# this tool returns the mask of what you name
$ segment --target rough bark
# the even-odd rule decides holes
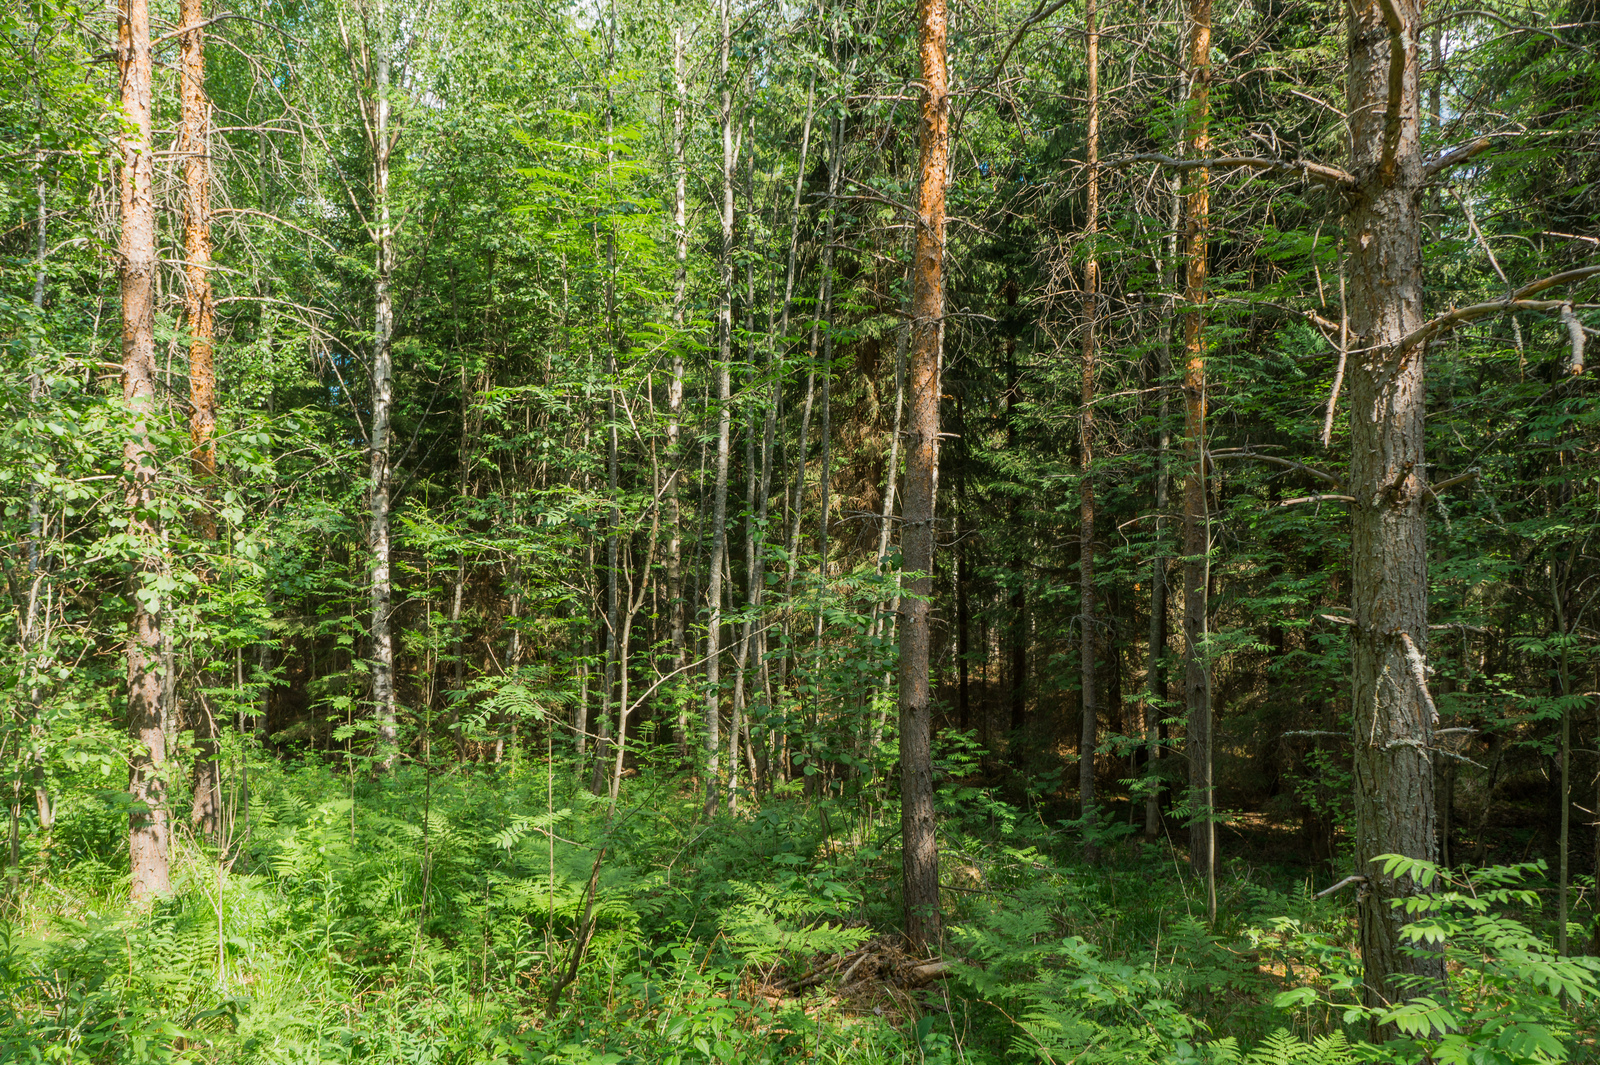
[[[942,939],[931,759],[931,717],[929,677],[930,619],[938,463],[940,364],[943,323],[943,278],[945,199],[949,146],[946,0],[919,0],[919,51],[921,75],[917,216],[914,221],[913,285],[907,389],[909,414],[903,511],[902,552],[904,569],[914,574],[900,603],[900,655],[899,689],[903,873],[906,937],[914,950],[935,948]]]
[[[148,0],[124,0],[118,11],[117,58],[123,125],[120,141],[121,226],[119,256],[122,321],[122,390],[130,422],[123,450],[123,470],[128,528],[135,553],[127,587],[133,610],[126,644],[127,718],[131,740],[129,838],[132,899],[141,903],[170,893],[168,801],[164,775],[167,736],[164,729],[161,618],[147,586],[160,567],[160,536],[156,506],[157,459],[150,423],[156,413],[154,340],[154,304],[157,263],[155,206],[153,194],[152,61]]]
[[[1347,205],[1348,306],[1355,361],[1350,370],[1351,467],[1352,658],[1357,872],[1367,877],[1357,909],[1367,1004],[1376,1006],[1420,993],[1443,994],[1444,962],[1438,953],[1407,954],[1400,936],[1407,917],[1393,903],[1422,890],[1412,880],[1386,875],[1374,859],[1386,853],[1433,861],[1437,852],[1430,700],[1409,658],[1427,653],[1423,351],[1397,353],[1401,339],[1423,324],[1421,235],[1424,165],[1420,149],[1420,94],[1417,57],[1418,0],[1359,0],[1351,6],[1347,83],[1352,165],[1358,183]],[[1400,977],[1420,976],[1422,986],[1403,988]]]

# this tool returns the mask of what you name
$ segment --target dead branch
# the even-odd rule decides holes
[[[1304,160],[1281,160],[1262,157],[1231,156],[1205,160],[1181,160],[1157,153],[1140,153],[1109,161],[1107,166],[1116,167],[1139,162],[1153,162],[1168,168],[1185,171],[1198,169],[1238,167],[1284,173],[1298,173],[1304,178],[1337,187],[1353,189],[1357,183],[1354,176],[1339,168]]]

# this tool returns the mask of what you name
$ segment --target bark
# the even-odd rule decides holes
[[[399,749],[394,682],[394,652],[391,628],[390,497],[391,493],[390,422],[393,399],[392,339],[394,326],[392,281],[395,253],[388,191],[391,152],[390,105],[391,60],[381,35],[386,32],[386,22],[380,2],[375,47],[375,98],[372,109],[373,189],[376,216],[374,297],[375,303],[372,366],[371,421],[369,435],[369,515],[368,544],[371,555],[370,612],[372,695],[377,723],[378,757],[383,768],[392,768]]]
[[[618,411],[617,390],[619,333],[617,328],[615,298],[617,268],[615,234],[608,228],[605,240],[606,272],[604,290],[606,331],[607,417],[606,441],[607,499],[611,504],[606,517],[605,555],[606,565],[606,609],[602,691],[596,721],[596,743],[590,792],[599,796],[605,790],[612,743],[610,707],[616,700],[619,673],[626,670],[626,649],[619,655],[620,618],[619,583],[621,509],[617,502],[620,482]],[[608,172],[615,160],[613,98],[608,77],[605,93],[605,117],[606,159]],[[606,71],[614,65],[614,10],[607,20]]]
[[[833,343],[833,248],[837,224],[837,207],[840,178],[844,163],[843,150],[844,119],[840,117],[835,119],[829,165],[828,197],[829,205],[825,224],[820,307],[813,329],[813,347],[819,326],[826,326],[822,333],[820,430],[821,444],[819,481],[818,574],[817,607],[813,628],[814,668],[820,669],[823,628],[822,600],[828,568],[828,546],[831,505],[832,445],[831,420],[831,390]],[[814,748],[808,757],[818,773],[807,777],[808,788],[821,783],[824,767],[821,748]],[[808,730],[813,737],[821,736],[814,720],[818,710],[814,700],[810,714],[813,719]]]
[[[919,50],[921,74],[917,216],[914,221],[913,289],[908,380],[909,419],[903,511],[902,551],[904,570],[914,574],[900,603],[900,660],[899,691],[903,869],[906,936],[913,950],[926,951],[942,942],[931,754],[931,717],[929,677],[930,619],[938,463],[940,364],[943,323],[943,278],[945,199],[949,146],[946,0],[919,0]]]
[[[122,454],[128,529],[136,551],[127,587],[133,610],[126,644],[127,720],[133,747],[130,758],[129,843],[132,899],[139,904],[170,893],[168,801],[164,775],[167,737],[163,725],[161,620],[146,592],[147,580],[159,571],[160,539],[156,507],[157,459],[150,424],[155,415],[154,301],[157,264],[155,203],[153,195],[152,58],[148,0],[124,0],[118,11],[117,59],[123,126],[120,141],[121,226],[119,256],[122,321],[122,389],[130,423]]]
[[[1094,409],[1099,275],[1095,245],[1098,229],[1099,191],[1099,146],[1098,33],[1096,0],[1087,0],[1085,13],[1088,109],[1086,141],[1087,184],[1085,238],[1089,246],[1082,293],[1083,339],[1079,427],[1080,465],[1080,682],[1081,724],[1079,758],[1080,810],[1087,826],[1095,815],[1095,761],[1099,713],[1096,688],[1096,607],[1094,581],[1096,508],[1093,477]],[[1099,849],[1091,845],[1087,852],[1092,860]]]
[[[1434,777],[1429,751],[1434,723],[1423,679],[1410,660],[1427,653],[1425,528],[1424,398],[1422,350],[1395,353],[1402,338],[1423,324],[1421,235],[1424,165],[1420,147],[1420,94],[1417,56],[1418,0],[1360,0],[1351,7],[1347,84],[1352,168],[1358,183],[1347,204],[1348,307],[1355,360],[1350,370],[1351,467],[1352,651],[1357,872],[1367,877],[1357,910],[1367,1003],[1370,1007],[1420,994],[1443,995],[1444,963],[1440,953],[1407,954],[1400,936],[1407,915],[1393,903],[1423,890],[1413,880],[1386,875],[1375,858],[1389,853],[1432,861],[1438,855]],[[1420,977],[1421,984],[1403,985],[1404,976]]]
[[[209,103],[204,90],[203,15],[201,0],[180,0],[180,22],[186,29],[181,38],[180,87],[182,114],[178,150],[183,159],[186,192],[184,222],[185,266],[184,312],[189,334],[189,414],[191,472],[198,494],[207,495],[216,474],[215,431],[215,376],[213,362],[214,311],[210,276],[211,246],[209,188]],[[194,721],[196,748],[190,821],[198,833],[214,842],[220,837],[221,791],[217,721],[201,693]],[[196,514],[197,531],[204,540],[215,541],[218,527],[209,509],[202,507]],[[200,676],[214,676],[208,668]]]
[[[1185,695],[1192,818],[1190,826],[1190,862],[1193,873],[1206,879],[1208,887],[1208,915],[1214,913],[1215,836],[1213,819],[1210,672],[1203,645],[1207,627],[1209,528],[1206,499],[1206,391],[1203,329],[1209,217],[1209,170],[1202,167],[1193,173],[1187,200],[1184,340],[1185,448],[1188,470],[1184,493],[1184,587]],[[1190,0],[1189,92],[1186,135],[1189,158],[1204,159],[1210,147],[1209,112],[1211,0]]]
[[[684,384],[683,348],[687,301],[687,273],[688,231],[686,209],[687,170],[686,165],[687,80],[686,53],[683,29],[679,27],[673,30],[674,99],[673,116],[674,209],[673,214],[675,263],[674,274],[673,320],[677,335],[674,345],[668,389],[668,417],[666,431],[666,452],[670,485],[666,492],[668,539],[665,561],[671,671],[681,671],[687,662],[685,608],[682,574],[682,525],[679,482],[682,464],[681,423]],[[688,762],[689,727],[687,702],[680,705],[676,736],[680,760]]]
[[[1168,599],[1165,515],[1169,500],[1168,452],[1170,448],[1169,401],[1166,383],[1171,371],[1171,325],[1163,323],[1156,375],[1161,388],[1158,408],[1154,535],[1155,555],[1152,561],[1145,735],[1152,781],[1160,782],[1155,766],[1162,755],[1160,718],[1164,715],[1167,695],[1167,680],[1162,660],[1168,645]],[[1161,832],[1160,789],[1157,785],[1146,797],[1144,834],[1153,841]],[[1181,203],[1175,177],[1173,183],[1173,228],[1168,238],[1165,262],[1160,266],[1163,276],[1176,258],[1176,229]],[[1166,321],[1170,324],[1173,299],[1170,295],[1166,298]]]
[[[717,381],[718,425],[711,552],[706,600],[709,612],[706,649],[705,729],[706,779],[705,811],[709,817],[721,797],[720,764],[720,650],[723,568],[727,545],[727,493],[732,409],[730,404],[732,319],[734,215],[736,152],[729,63],[731,43],[731,0],[722,0],[720,7],[721,30],[720,71],[722,81],[720,118],[723,154],[722,169],[721,242],[719,255],[718,354]]]

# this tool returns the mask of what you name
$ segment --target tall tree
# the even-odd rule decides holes
[[[392,220],[390,190],[391,164],[399,133],[392,126],[393,49],[385,0],[377,0],[372,15],[361,9],[367,37],[356,47],[340,12],[339,27],[367,145],[371,155],[371,215],[366,224],[374,255],[373,293],[374,305],[368,422],[367,544],[370,556],[369,587],[369,646],[372,700],[377,727],[378,756],[383,767],[391,768],[398,753],[394,642],[392,633],[391,516],[392,489],[391,424],[394,402],[394,376],[392,350],[394,327],[393,275],[396,262],[396,236]]]
[[[899,692],[903,879],[906,937],[915,949],[926,950],[938,945],[942,937],[931,755],[930,656],[930,621],[939,445],[940,364],[944,323],[944,232],[950,141],[947,51],[948,20],[945,0],[918,0],[918,33],[921,76],[917,210],[914,222],[913,277],[908,368],[908,432],[902,512],[902,554],[904,570],[913,574],[900,601]]]
[[[712,512],[712,540],[707,585],[708,626],[707,630],[705,714],[706,790],[705,804],[708,815],[714,810],[721,794],[719,757],[720,731],[720,643],[722,619],[722,588],[727,547],[727,497],[732,409],[730,398],[731,380],[734,219],[737,152],[730,61],[732,41],[731,0],[721,0],[719,61],[720,87],[720,119],[722,146],[719,272],[717,395],[718,421]]]
[[[1413,950],[1400,936],[1408,914],[1395,904],[1423,889],[1414,879],[1390,875],[1376,859],[1385,853],[1432,860],[1437,852],[1432,743],[1434,713],[1423,664],[1428,639],[1425,505],[1423,345],[1405,343],[1423,325],[1422,202],[1428,178],[1420,144],[1419,0],[1358,0],[1350,6],[1347,91],[1352,176],[1346,218],[1349,330],[1357,356],[1350,370],[1351,492],[1352,673],[1357,869],[1367,879],[1358,910],[1366,1002],[1375,1007],[1444,986],[1443,953]]]
[[[1080,809],[1087,825],[1094,816],[1095,792],[1095,760],[1099,711],[1096,695],[1096,628],[1094,574],[1095,499],[1093,475],[1094,411],[1099,273],[1096,243],[1099,223],[1099,37],[1096,0],[1087,0],[1085,13],[1087,85],[1086,176],[1086,214],[1084,237],[1088,247],[1082,291],[1082,355],[1079,424],[1080,498],[1080,672],[1081,718],[1079,770]]]
[[[130,420],[123,450],[123,470],[130,551],[135,555],[128,579],[132,613],[126,644],[127,718],[133,749],[130,758],[130,820],[129,843],[132,898],[139,903],[170,893],[168,801],[165,777],[166,743],[162,672],[163,644],[156,578],[161,564],[157,501],[157,461],[152,422],[156,415],[154,320],[157,260],[152,129],[152,54],[148,0],[123,0],[118,12],[117,60],[123,124],[120,139],[121,224],[119,257],[122,321],[122,396]]]
[[[205,90],[203,11],[201,0],[181,0],[180,98],[182,117],[178,149],[183,160],[185,184],[184,217],[185,272],[184,312],[189,342],[189,413],[191,474],[200,493],[205,494],[216,475],[214,337],[214,308],[211,280],[209,102]],[[193,719],[196,747],[191,823],[205,838],[219,838],[222,797],[218,753],[219,730],[215,714],[202,691],[197,699]],[[197,510],[196,527],[203,540],[216,540],[217,524],[208,507]]]
[[[1187,726],[1186,747],[1189,763],[1192,818],[1190,828],[1190,868],[1207,882],[1207,915],[1215,916],[1215,833],[1213,815],[1210,667],[1204,645],[1208,621],[1209,529],[1206,483],[1206,378],[1203,304],[1208,266],[1209,168],[1201,166],[1192,173],[1186,204],[1185,251],[1186,260],[1184,342],[1185,449],[1188,468],[1184,491],[1184,604],[1183,625]],[[1190,159],[1203,160],[1210,149],[1211,0],[1190,0],[1189,90],[1185,117],[1187,148]]]

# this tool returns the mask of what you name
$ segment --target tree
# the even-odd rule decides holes
[[[1096,630],[1094,572],[1095,550],[1095,503],[1093,463],[1095,380],[1099,290],[1099,267],[1096,244],[1099,222],[1099,35],[1096,0],[1087,0],[1085,15],[1087,94],[1085,239],[1089,254],[1085,263],[1082,298],[1083,332],[1079,426],[1080,500],[1080,611],[1081,639],[1080,676],[1081,726],[1079,754],[1080,806],[1086,824],[1094,817],[1095,791],[1095,760],[1099,709],[1096,694]]]
[[[400,130],[392,128],[393,49],[385,0],[377,0],[375,12],[361,11],[366,37],[353,43],[341,11],[339,27],[367,146],[371,154],[371,215],[366,224],[373,247],[373,328],[370,349],[370,388],[367,433],[368,468],[366,537],[370,558],[369,587],[369,622],[371,697],[377,726],[376,735],[380,764],[390,769],[399,750],[395,687],[395,653],[392,629],[391,520],[392,466],[391,445],[394,392],[393,336],[395,327],[393,277],[396,264],[396,236],[391,214],[391,165]]]
[[[185,187],[184,241],[185,249],[184,315],[189,332],[190,452],[191,474],[201,495],[207,494],[216,475],[216,379],[213,360],[214,306],[211,281],[209,102],[205,92],[203,9],[200,0],[183,0],[179,16],[182,25],[180,77],[181,128],[178,149],[183,158]],[[218,724],[204,693],[200,693],[193,719],[197,746],[190,822],[208,839],[219,839],[222,798],[219,763]],[[196,528],[203,540],[214,541],[217,535],[216,519],[204,503],[196,512]]]
[[[1428,494],[1424,448],[1423,346],[1405,343],[1423,324],[1422,202],[1429,176],[1421,149],[1418,39],[1422,10],[1417,0],[1362,0],[1351,6],[1347,86],[1352,184],[1347,194],[1346,250],[1349,266],[1349,331],[1357,356],[1350,370],[1351,464],[1352,698],[1355,752],[1355,847],[1358,872],[1367,878],[1358,911],[1366,1003],[1375,1007],[1444,987],[1444,955],[1410,948],[1400,935],[1409,915],[1398,903],[1425,888],[1410,878],[1392,876],[1377,859],[1386,853],[1433,861],[1437,852],[1433,765],[1429,753],[1435,716],[1426,678],[1428,580],[1424,520]]]
[[[132,612],[126,644],[127,718],[131,741],[129,839],[132,898],[139,903],[170,893],[167,786],[164,776],[167,741],[163,700],[160,571],[160,536],[157,512],[157,454],[152,434],[157,413],[154,338],[155,287],[157,266],[152,127],[152,54],[147,0],[124,0],[118,11],[117,63],[123,124],[120,140],[121,233],[118,251],[122,305],[122,393],[129,421],[122,459],[127,550],[132,559],[127,586]]]
[[[1209,213],[1209,168],[1202,165],[1192,173],[1186,206],[1185,253],[1186,258],[1184,337],[1185,457],[1188,465],[1183,504],[1184,659],[1187,718],[1186,748],[1190,775],[1190,867],[1207,882],[1207,916],[1215,916],[1215,826],[1213,818],[1211,677],[1205,642],[1208,620],[1210,529],[1207,511],[1206,396],[1204,314]],[[1190,0],[1189,88],[1185,114],[1187,149],[1190,159],[1203,160],[1210,151],[1211,0]]]
[[[939,447],[940,360],[944,325],[944,275],[945,190],[949,167],[948,26],[945,0],[918,0],[918,24],[921,79],[918,164],[909,355],[907,369],[908,429],[905,482],[902,498],[902,554],[904,570],[917,575],[907,581],[900,603],[899,693],[903,874],[906,935],[915,950],[935,947],[942,938],[931,755],[931,715],[929,673],[930,621]]]

